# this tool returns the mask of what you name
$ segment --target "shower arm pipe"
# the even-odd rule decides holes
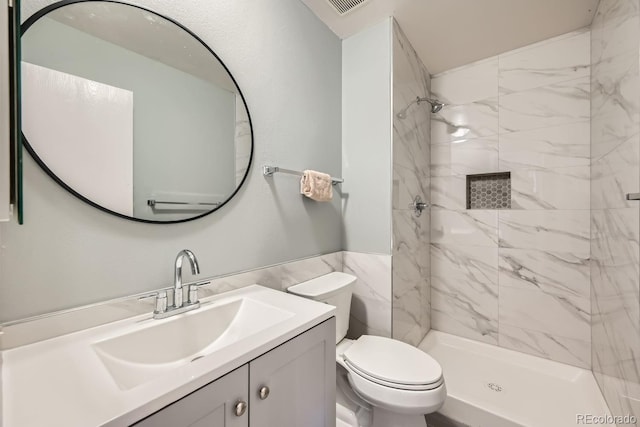
[[[445,103],[440,102],[439,100],[426,97],[420,97],[418,96],[413,100],[403,109],[396,115],[401,118],[405,115],[407,110],[414,104],[420,105],[423,102],[428,102],[431,106],[431,112],[436,113],[441,110]]]
[[[405,117],[407,111],[415,102],[416,104],[416,100],[413,100],[404,108],[397,113],[396,116],[401,119]]]

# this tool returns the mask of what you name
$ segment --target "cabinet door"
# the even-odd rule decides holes
[[[248,403],[248,366],[245,365],[181,399],[139,422],[134,427],[248,427],[248,407],[242,416],[236,416],[236,406],[240,401]]]
[[[332,318],[250,362],[250,427],[335,427],[335,318]],[[268,386],[268,397],[260,396],[260,389]]]

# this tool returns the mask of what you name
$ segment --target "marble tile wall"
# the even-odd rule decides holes
[[[594,374],[612,413],[617,416],[630,414],[640,417],[640,268],[640,227],[639,223],[640,207],[637,201],[625,201],[625,193],[640,191],[640,73],[639,69],[640,27],[640,0],[601,0],[592,25],[591,56],[591,256],[592,356]]]
[[[430,75],[397,23],[393,22],[393,154],[392,221],[393,225],[392,274],[392,337],[416,346],[430,329],[430,258],[429,254],[430,224],[429,210],[424,211],[421,216],[416,216],[409,207],[414,197],[419,196],[428,203],[430,199],[430,107],[429,103],[412,104],[417,97],[426,97],[430,92]],[[401,118],[397,114],[404,109],[405,113]]]
[[[590,336],[591,307],[589,282],[590,226],[590,31],[581,30],[518,49],[434,76],[431,82],[433,95],[448,105],[432,117],[431,142],[431,304],[432,328],[582,367],[591,367]],[[511,210],[466,210],[465,175],[511,171]]]
[[[347,336],[354,339],[364,334],[392,337],[392,256],[384,255],[344,251],[342,258],[344,272],[354,275],[357,279],[352,298],[349,329]]]

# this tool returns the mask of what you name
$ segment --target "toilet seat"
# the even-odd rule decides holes
[[[388,338],[376,336],[363,335],[352,344],[343,354],[344,362],[351,370],[369,380],[381,385],[406,390],[429,390],[439,386],[443,380],[442,369],[438,362],[424,352],[406,343]]]
[[[442,385],[443,381],[442,377],[434,383],[427,384],[411,385],[402,383],[398,383],[384,380],[368,374],[362,371],[356,366],[352,365],[349,360],[345,360],[345,363],[350,367],[350,371],[370,381],[383,386],[402,390],[415,391],[419,391],[430,390],[438,387]]]
[[[446,396],[446,390],[440,365],[426,353],[405,343],[388,338],[364,335],[347,346],[339,345],[340,349],[337,355],[337,360],[348,372],[349,382],[355,392],[367,402],[388,410],[410,414],[423,414],[437,411],[442,405]]]

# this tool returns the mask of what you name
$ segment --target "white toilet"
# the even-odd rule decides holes
[[[426,427],[425,414],[437,411],[443,404],[447,394],[441,367],[432,357],[411,345],[388,338],[364,335],[356,340],[345,339],[348,327],[352,290],[356,280],[354,276],[339,272],[334,272],[287,288],[290,293],[336,306],[336,352],[337,372],[336,397],[337,427]]]

